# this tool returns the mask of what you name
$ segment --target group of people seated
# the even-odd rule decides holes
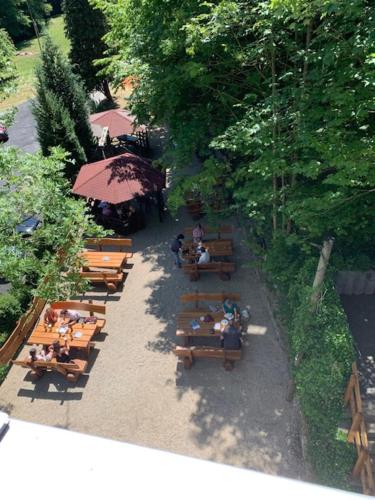
[[[92,211],[96,217],[97,221],[108,229],[112,229],[120,234],[127,234],[136,231],[145,227],[145,218],[142,210],[136,208],[133,203],[126,202],[117,204],[112,204],[106,201],[91,200],[89,203]]]
[[[42,361],[50,361],[55,358],[58,362],[67,363],[71,362],[70,353],[69,355],[70,349],[66,336],[62,345],[58,339],[49,346],[38,349],[37,346],[32,346],[29,351],[28,362]],[[43,320],[44,325],[46,330],[51,328],[56,325],[60,318],[59,326],[62,328],[66,327],[66,331],[71,331],[72,326],[81,320],[81,316],[77,311],[65,309],[61,310],[60,314],[53,308],[50,307],[46,309]]]
[[[200,264],[206,264],[210,262],[211,258],[208,250],[203,244],[204,230],[201,224],[199,222],[194,228],[192,232],[194,252],[195,252],[195,263]],[[183,241],[185,238],[184,234],[180,233],[171,244],[171,250],[175,256],[175,262],[177,267],[181,267],[182,260],[184,260],[184,257],[189,253],[189,249],[183,250]]]

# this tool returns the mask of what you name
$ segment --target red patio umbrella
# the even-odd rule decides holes
[[[165,186],[165,175],[152,167],[149,161],[141,157],[131,153],[124,153],[124,154],[82,166],[72,189],[73,193],[90,198],[106,201],[110,203],[115,204],[131,200],[135,197],[158,191]]]

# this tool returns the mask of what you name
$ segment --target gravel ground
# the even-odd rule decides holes
[[[156,220],[144,230],[134,235],[135,256],[123,290],[107,298],[107,324],[104,332],[99,335],[92,353],[89,374],[80,378],[76,386],[71,386],[58,374],[47,374],[37,382],[31,381],[27,371],[14,365],[0,389],[0,408],[7,410],[15,418],[50,425],[224,463],[295,478],[305,477],[299,442],[299,419],[293,404],[285,401],[288,378],[287,358],[278,339],[266,300],[264,290],[255,270],[245,264],[250,258],[239,229],[235,237],[235,256],[237,271],[229,282],[220,281],[216,275],[203,275],[198,282],[192,283],[174,265],[169,247],[172,237],[191,221],[186,217],[176,221],[168,216],[162,224]],[[179,295],[194,290],[210,292],[226,290],[241,292],[241,306],[251,306],[252,316],[244,345],[244,356],[231,372],[226,372],[219,360],[199,360],[189,372],[181,368],[171,350],[175,342],[175,316],[180,309]],[[107,296],[104,290],[98,289],[90,294],[94,300],[104,301]]]

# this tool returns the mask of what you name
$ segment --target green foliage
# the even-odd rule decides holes
[[[14,47],[6,31],[0,28],[0,101],[5,99],[14,89],[15,85],[16,75],[15,67],[12,59],[14,55]]]
[[[67,159],[65,153],[59,149],[52,150],[51,155],[46,158],[41,155],[24,155],[12,149],[0,148],[0,174],[3,184],[0,188],[0,231],[2,235],[0,242],[0,275],[10,281],[13,289],[23,293],[33,289],[33,293],[50,301],[69,298],[86,287],[79,276],[80,262],[76,255],[83,249],[83,235],[104,236],[104,231],[93,222],[91,216],[87,214],[84,201],[70,198],[70,186],[63,173]],[[16,226],[22,222],[26,215],[36,215],[42,219],[42,225],[27,238],[16,232]]]
[[[231,166],[226,187],[231,190],[233,206],[255,221],[266,233],[273,220],[273,230],[297,234],[301,241],[321,239],[327,232],[360,245],[363,239],[373,239],[375,230],[370,215],[375,209],[375,181],[373,165],[375,159],[374,122],[373,118],[375,77],[372,4],[367,0],[353,0],[349,5],[341,0],[326,2],[306,0],[292,1],[236,2],[225,0],[210,3],[197,0],[178,3],[155,0],[140,2],[133,0],[93,0],[107,15],[110,27],[106,40],[115,57],[109,56],[102,61],[118,83],[128,75],[136,76],[138,83],[131,100],[133,111],[141,121],[167,125],[171,142],[166,157],[170,167],[186,166],[195,151],[212,154],[222,151],[224,164]],[[182,203],[183,198],[177,193],[176,198]]]
[[[80,144],[75,131],[74,123],[67,110],[59,97],[55,94],[47,90],[41,85],[40,80],[37,89],[37,100],[33,106],[33,112],[37,122],[38,139],[43,153],[46,157],[50,152],[51,147],[60,146],[69,151],[74,162],[67,163],[66,174],[69,179],[73,179],[78,170],[78,166],[82,164],[86,161],[86,156],[84,151]]]
[[[5,293],[0,295],[0,347],[4,343],[8,336],[14,328],[22,312],[21,304],[17,297],[10,293]]]
[[[51,11],[51,7],[47,0],[18,0],[1,0],[0,5],[0,26],[6,30],[14,41],[22,40],[33,36],[34,32],[30,11],[39,29],[42,28]]]
[[[34,111],[37,121],[38,133],[44,153],[47,154],[48,150],[58,144],[64,146],[78,163],[77,167],[86,161],[86,156],[92,152],[93,146],[93,137],[88,118],[88,110],[85,92],[79,78],[73,73],[69,64],[59,50],[47,36],[42,53],[42,64],[37,70],[37,102],[34,107]],[[50,121],[52,130],[48,131],[48,121]],[[73,173],[70,167],[70,175]],[[55,133],[61,134],[56,137]]]
[[[94,64],[95,59],[103,59],[105,51],[107,47],[103,40],[107,30],[105,18],[101,11],[91,6],[88,0],[64,0],[63,5],[65,28],[66,34],[70,41],[71,45],[69,56],[74,71],[80,75],[86,87],[90,91],[94,89],[103,90],[107,89],[102,76],[96,76],[99,70]]]
[[[310,299],[312,291],[312,283],[317,263],[317,256],[313,257],[312,252],[317,253],[317,249],[312,250],[309,257],[302,253],[294,240],[285,244],[285,239],[278,237],[268,252],[264,265],[266,271],[279,291],[279,299],[281,303],[281,315],[287,331],[291,358],[295,359],[297,354],[303,358],[298,367],[292,367],[299,402],[308,426],[308,452],[318,480],[325,484],[338,487],[348,487],[347,481],[354,462],[355,449],[351,446],[339,439],[337,433],[343,409],[343,395],[351,370],[351,364],[355,359],[353,343],[345,315],[336,292],[331,278],[327,277],[316,313],[312,313]],[[330,274],[334,272],[331,267]]]
[[[5,379],[9,370],[10,370],[11,365],[1,365],[0,363],[0,386]]]

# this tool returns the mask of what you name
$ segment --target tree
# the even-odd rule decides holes
[[[84,284],[79,277],[80,262],[76,255],[83,249],[83,235],[104,235],[103,230],[94,223],[91,216],[87,214],[84,201],[70,197],[70,186],[63,174],[67,158],[65,153],[59,148],[53,150],[47,159],[40,154],[30,155],[23,154],[14,149],[0,148],[0,177],[2,181],[2,187],[0,191],[0,229],[2,236],[0,240],[0,275],[10,281],[14,289],[20,290],[32,286],[35,294],[49,300],[67,299],[80,290]],[[42,222],[39,228],[26,238],[17,232],[15,227],[22,222],[25,216],[30,214],[38,216]]]
[[[29,38],[34,36],[34,31],[33,22],[34,20],[39,30],[43,27],[51,11],[51,7],[47,0],[2,0],[0,3],[0,26],[6,30],[14,41],[17,41]]]
[[[60,98],[53,93],[42,87],[39,81],[37,88],[37,99],[33,107],[34,116],[36,117],[37,125],[38,138],[43,154],[48,156],[52,147],[61,146],[65,150],[69,152],[74,162],[68,162],[65,171],[68,178],[72,180],[77,172],[77,165],[83,164],[86,160],[86,155],[77,137],[72,119]]]
[[[191,160],[194,150],[217,159],[220,152],[223,165],[218,171],[227,173],[224,188],[232,195],[232,206],[256,222],[260,233],[274,236],[280,231],[286,239],[291,235],[302,243],[319,242],[328,232],[336,236],[337,248],[367,244],[375,235],[370,215],[375,208],[375,182],[373,165],[375,158],[373,91],[375,83],[375,61],[372,42],[372,3],[368,0],[354,0],[349,3],[338,0],[327,2],[319,0],[270,0],[263,2],[222,0],[210,3],[197,0],[180,3],[151,0],[147,2],[95,0],[95,4],[105,11],[111,28],[105,40],[116,56],[107,58],[107,70],[119,81],[132,74],[138,83],[132,96],[132,109],[140,121],[167,125],[171,139],[168,154],[169,164],[175,168]],[[184,185],[191,189],[194,182],[199,189],[203,177],[214,189],[217,182],[209,160],[196,178],[184,178],[176,192],[181,203]]]
[[[71,45],[69,56],[74,71],[80,75],[86,86],[89,91],[96,89],[102,91],[108,99],[112,99],[107,79],[97,75],[99,70],[93,62],[98,59],[102,59],[107,48],[103,38],[107,31],[107,27],[105,18],[102,12],[90,5],[89,0],[64,0],[63,5],[65,28],[66,34],[70,41]]]
[[[72,149],[67,149],[79,163],[85,161],[83,151],[88,158],[93,150],[93,137],[88,118],[88,110],[86,102],[86,95],[79,77],[73,73],[69,64],[56,46],[52,42],[48,36],[45,41],[41,56],[42,60],[41,66],[37,70],[37,100],[34,110],[37,119],[38,133],[42,141],[43,151],[47,152],[49,148],[55,146],[56,142]],[[48,131],[48,123],[49,119],[61,136],[56,136]],[[74,130],[73,135],[72,123]]]
[[[5,99],[14,88],[16,79],[16,73],[15,66],[12,60],[14,53],[14,47],[6,31],[0,28],[0,101]]]

